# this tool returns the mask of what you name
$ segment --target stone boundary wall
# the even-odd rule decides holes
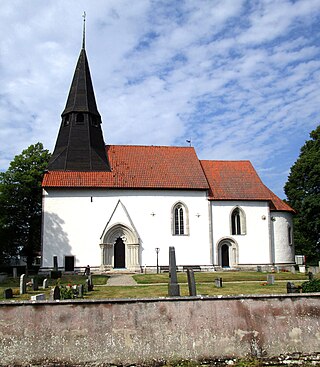
[[[94,363],[127,364],[150,363],[163,360],[176,361],[183,359],[191,359],[196,360],[251,356],[260,357],[270,357],[299,352],[311,354],[320,350],[320,294],[293,295],[281,295],[165,298],[161,299],[83,300],[76,301],[0,302],[0,365],[20,365],[28,363],[66,363],[75,364]]]

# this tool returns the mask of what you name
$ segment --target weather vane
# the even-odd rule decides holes
[[[82,48],[85,49],[85,25],[86,17],[86,13],[85,10],[82,16],[83,18],[83,41]]]

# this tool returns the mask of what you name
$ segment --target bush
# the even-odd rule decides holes
[[[302,283],[302,292],[305,293],[320,292],[320,279],[315,279]]]

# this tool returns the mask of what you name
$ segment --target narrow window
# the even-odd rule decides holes
[[[292,243],[292,230],[291,226],[288,226],[288,241],[289,245],[292,245],[293,241]]]
[[[187,225],[188,221],[187,214],[187,210],[186,208],[183,204],[179,203],[174,206],[172,215],[173,221],[173,234],[176,235],[184,235],[188,234],[188,230]]]
[[[231,216],[231,231],[232,235],[242,235],[246,233],[246,224],[244,211],[239,208],[236,208],[232,211]]]

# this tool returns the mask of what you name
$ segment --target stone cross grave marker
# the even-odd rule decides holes
[[[176,262],[175,253],[175,249],[173,246],[169,246],[169,275],[170,279],[169,280],[168,291],[168,295],[171,296],[180,296],[180,288],[177,279]]]
[[[20,277],[20,295],[25,294],[26,292],[26,275],[24,274],[23,273]]]

